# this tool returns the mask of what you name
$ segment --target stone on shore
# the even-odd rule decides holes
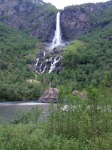
[[[44,94],[39,98],[39,101],[42,102],[47,103],[52,102],[56,102],[54,103],[59,102],[58,96],[59,90],[56,88],[50,88],[46,90],[45,90]]]

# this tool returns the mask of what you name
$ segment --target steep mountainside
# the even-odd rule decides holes
[[[67,7],[61,12],[61,21],[62,37],[66,40],[72,40],[82,34],[87,33],[93,29],[94,28],[98,26],[101,20],[102,19],[99,19],[104,17],[103,14],[105,14],[106,10],[112,7],[112,1],[108,1],[110,2],[103,3],[99,3],[97,4],[91,3],[80,5],[73,6]],[[111,15],[110,16],[111,18]]]
[[[43,1],[39,0],[9,0],[2,0],[0,3],[0,21],[4,22],[4,23],[17,29],[23,30],[28,33],[29,33],[30,36],[36,37],[42,40],[47,41],[52,38],[53,38],[53,36],[55,28],[55,11],[57,11],[55,7],[50,4],[44,3]]]
[[[30,36],[36,37],[42,41],[51,42],[54,35],[54,33],[56,26],[56,14],[58,10],[53,6],[51,4],[45,3],[41,0],[9,0],[11,1],[6,0],[2,0],[0,3],[0,21],[4,23],[17,29],[19,29],[29,33]],[[72,40],[82,34],[87,33],[100,24],[100,19],[103,15],[107,9],[109,9],[112,5],[112,1],[108,1],[110,2],[95,4],[91,3],[80,5],[66,7],[64,10],[61,10],[61,21],[62,39],[66,41]]]

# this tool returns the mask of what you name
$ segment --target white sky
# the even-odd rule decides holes
[[[109,1],[107,0],[42,0],[45,2],[50,3],[56,7],[56,8],[61,9],[65,7],[66,6],[68,6],[78,4],[82,4],[90,2],[91,3],[104,2]]]

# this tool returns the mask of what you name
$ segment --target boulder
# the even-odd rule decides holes
[[[75,96],[79,95],[79,91],[75,90],[71,93]]]
[[[84,100],[86,99],[86,94],[84,92],[80,92],[80,91],[75,90],[71,93],[75,96],[80,96],[81,99]]]
[[[51,102],[55,102],[55,103],[59,101],[58,99],[58,95],[59,91],[57,88],[50,88],[46,90],[45,90],[44,94],[39,98],[39,101],[42,102],[47,103]]]
[[[85,93],[81,92],[80,91],[80,96],[82,100],[85,100],[87,97]]]

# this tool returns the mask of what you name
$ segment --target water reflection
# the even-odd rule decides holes
[[[0,117],[1,117],[5,120],[9,122],[11,122],[17,113],[20,113],[24,111],[29,111],[34,107],[38,106],[39,108],[44,110],[47,111],[49,106],[49,103],[45,103],[31,102],[4,102],[0,103]]]

